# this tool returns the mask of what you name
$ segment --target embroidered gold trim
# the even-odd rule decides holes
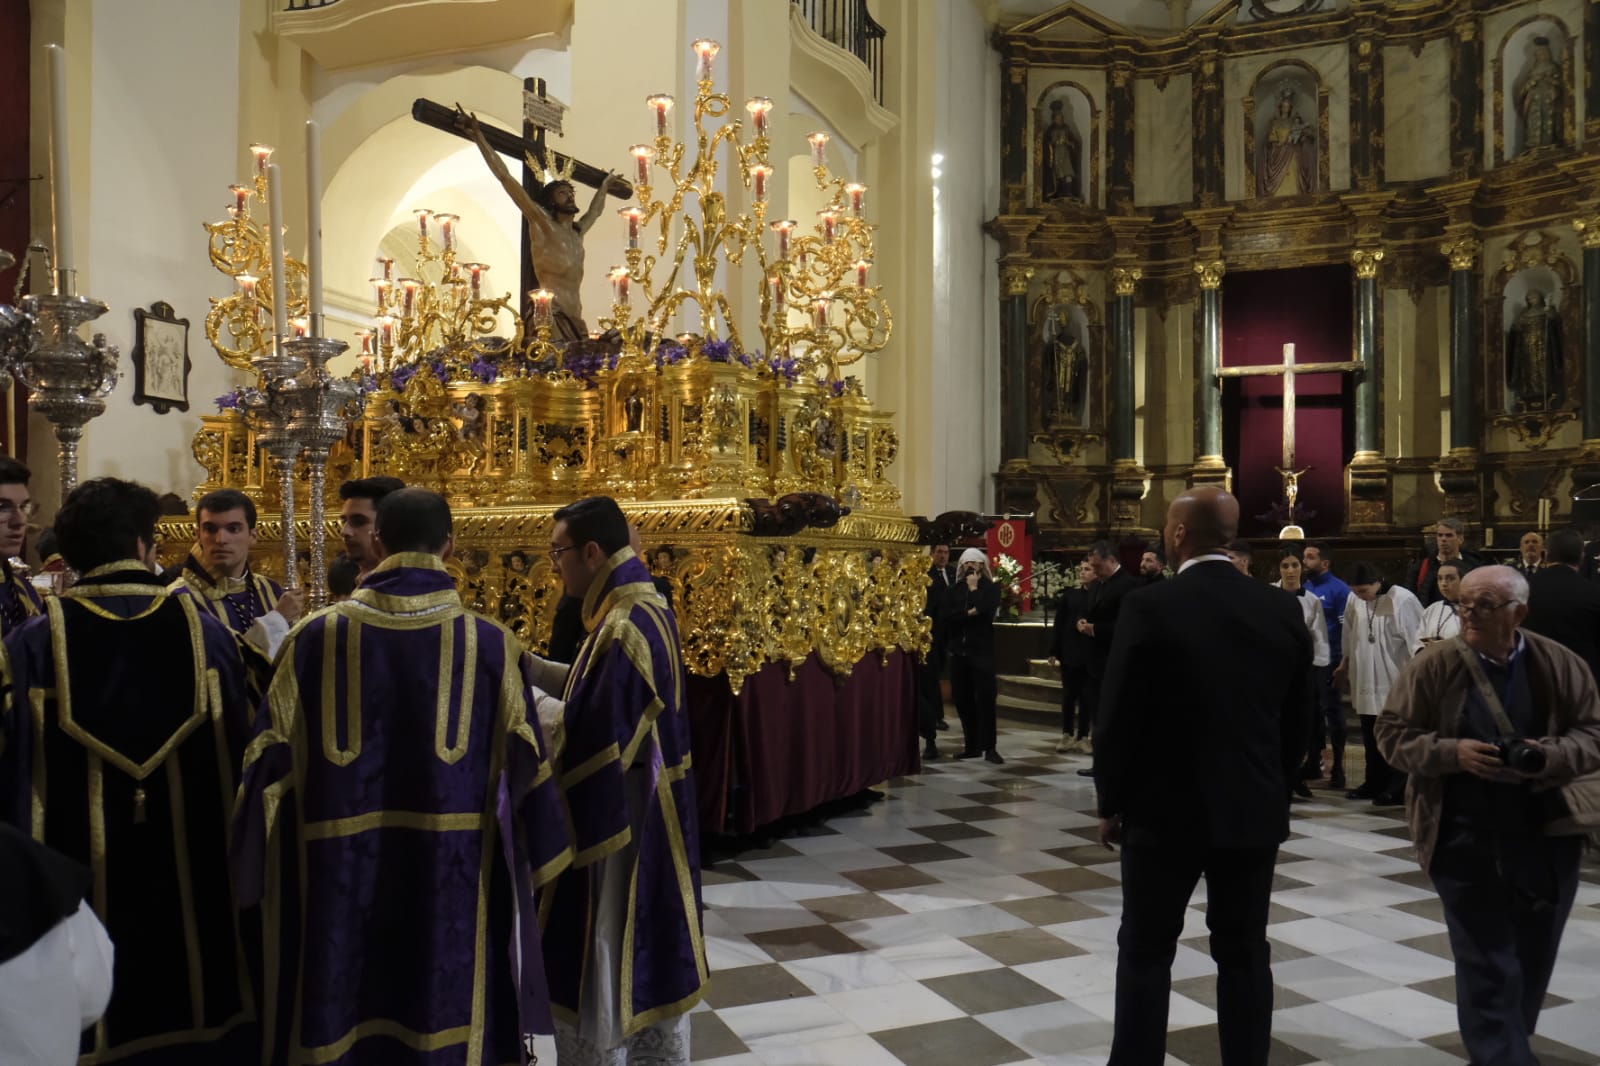
[[[199,938],[198,922],[194,908],[192,873],[187,836],[186,807],[180,766],[181,760],[173,759],[165,764],[169,792],[168,803],[173,835],[175,873],[177,877],[188,971],[188,981],[192,1014],[192,1025],[196,1028],[203,1026],[205,1018],[205,997]]]
[[[398,810],[381,810],[345,818],[306,822],[305,837],[306,841],[338,839],[376,830],[397,829],[440,833],[482,830],[484,826],[484,816],[480,813],[458,813],[436,814]]]

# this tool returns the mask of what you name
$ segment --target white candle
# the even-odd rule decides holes
[[[273,320],[274,336],[284,339],[288,334],[288,314],[286,288],[286,264],[283,240],[281,189],[281,172],[278,164],[272,162],[268,167],[269,249],[272,269]]]
[[[323,272],[321,204],[320,131],[315,120],[305,122],[307,161],[307,249],[309,318],[312,335],[320,337],[323,331]]]
[[[69,141],[67,117],[66,63],[64,51],[60,45],[52,44],[46,48],[50,81],[51,117],[51,154],[55,232],[54,239],[55,266],[58,271],[73,270],[74,250],[71,210],[72,199],[69,160]]]

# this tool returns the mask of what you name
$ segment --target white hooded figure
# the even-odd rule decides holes
[[[993,625],[1002,593],[992,574],[986,552],[975,548],[964,551],[959,560],[957,578],[946,599],[943,615],[946,631],[946,653],[949,659],[952,693],[964,730],[964,749],[955,758],[983,757],[994,764],[1004,763],[996,748],[996,682]]]

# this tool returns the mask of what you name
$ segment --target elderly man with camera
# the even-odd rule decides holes
[[[1582,832],[1593,830],[1600,788],[1586,776],[1600,771],[1600,701],[1590,669],[1577,655],[1553,641],[1518,628],[1527,614],[1528,586],[1524,576],[1508,566],[1476,568],[1462,580],[1459,596],[1462,635],[1432,644],[1407,664],[1393,686],[1376,726],[1379,748],[1395,769],[1412,774],[1406,809],[1418,857],[1442,901],[1456,968],[1456,1002],[1461,1035],[1473,1065],[1536,1065],[1530,1044],[1578,882]]]

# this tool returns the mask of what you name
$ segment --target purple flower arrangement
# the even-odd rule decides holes
[[[241,410],[258,405],[263,401],[264,397],[260,390],[254,387],[246,386],[237,388],[215,399],[214,403],[219,413],[230,410]]]
[[[480,382],[487,385],[496,381],[499,376],[499,367],[495,364],[488,361],[481,354],[475,356],[467,368],[468,372]]]
[[[800,368],[796,359],[774,356],[767,359],[764,365],[768,372],[775,378],[780,378],[788,384],[794,384],[800,378]]]

